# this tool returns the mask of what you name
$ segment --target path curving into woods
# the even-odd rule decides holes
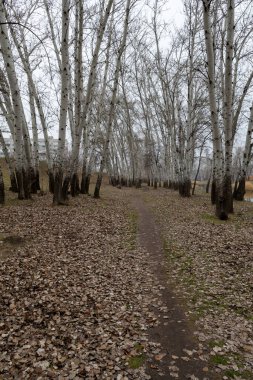
[[[163,241],[159,229],[159,224],[156,222],[153,214],[140,195],[135,193],[131,199],[132,204],[138,215],[138,241],[141,247],[148,251],[150,269],[154,274],[159,283],[160,295],[163,306],[162,311],[166,310],[165,314],[161,312],[161,307],[152,304],[152,308],[160,324],[149,329],[149,334],[150,340],[161,345],[161,351],[163,354],[156,360],[155,356],[147,365],[148,374],[150,375],[152,380],[167,380],[176,378],[182,380],[186,379],[199,380],[210,380],[219,378],[219,374],[211,375],[210,370],[207,366],[206,362],[201,360],[201,353],[194,338],[194,330],[192,325],[187,319],[185,314],[168,282],[169,275],[166,258],[163,247]]]

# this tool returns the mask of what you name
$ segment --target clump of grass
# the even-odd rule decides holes
[[[181,265],[180,271],[184,273],[184,272],[189,273],[187,272],[191,272],[193,264],[193,259],[190,257],[186,258],[185,258]]]
[[[210,340],[208,344],[210,348],[217,347],[223,347],[225,343],[223,340],[218,341]]]
[[[217,225],[221,225],[233,222],[234,221],[234,217],[231,215],[230,215],[228,220],[226,221],[221,220],[219,219],[214,215],[207,213],[203,213],[202,215],[201,213],[201,218],[205,221],[212,224]]]
[[[225,376],[226,376],[231,379],[235,379],[235,378],[239,377],[246,380],[252,380],[253,378],[252,372],[248,371],[249,370],[242,371],[242,372],[231,369],[229,369],[224,372]]]
[[[139,356],[134,356],[129,358],[128,363],[129,367],[133,369],[137,369],[141,367],[144,363],[145,359],[144,355],[137,355]]]
[[[133,211],[130,211],[128,217],[129,215],[130,225],[131,223],[131,228],[132,232],[136,234],[137,233],[138,221],[138,216],[137,212]]]
[[[229,359],[226,357],[225,356],[216,354],[217,355],[212,356],[211,360],[213,364],[218,365],[225,365],[229,364]]]
[[[145,356],[143,352],[144,347],[140,344],[136,344],[134,347],[135,351],[136,351],[136,355],[129,357],[128,362],[129,367],[133,369],[137,369],[141,367],[144,363],[145,361]]]

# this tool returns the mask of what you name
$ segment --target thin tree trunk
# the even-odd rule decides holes
[[[195,191],[196,184],[200,169],[202,157],[202,153],[203,149],[204,146],[202,145],[201,147],[199,160],[198,165],[197,171],[196,174],[194,181],[194,184],[192,190],[192,195],[194,195]]]
[[[75,55],[74,78],[75,93],[74,102],[74,121],[72,137],[72,150],[74,149],[74,145],[75,139],[79,139],[79,131],[81,120],[81,100],[83,92],[83,60],[82,56],[83,44],[83,3],[84,2],[80,1],[75,4],[76,9],[75,20]],[[79,151],[77,155],[77,160],[72,166],[68,175],[69,178],[71,178],[71,192],[72,198],[80,193],[79,178],[78,173]]]
[[[18,41],[15,34],[14,30],[12,28],[12,35],[20,57],[25,71],[28,79],[29,93],[30,99],[33,98],[37,107],[39,115],[44,137],[46,151],[46,155],[48,167],[49,185],[49,192],[53,193],[54,184],[53,167],[52,157],[50,149],[48,133],[46,120],[40,98],[34,82],[30,65],[29,59],[29,55],[25,40],[24,34],[22,32],[22,36],[23,52],[21,46]],[[35,180],[37,184],[37,190],[39,190],[39,173],[36,167],[36,158],[35,160],[35,175],[36,179]],[[31,110],[32,121],[33,123],[33,115],[35,111],[34,107],[31,102],[30,106]],[[36,141],[36,135],[35,137],[36,132],[34,128],[33,124],[32,124],[33,128],[33,137]]]
[[[0,165],[0,204],[4,204],[5,200],[5,190],[3,176],[2,169]]]
[[[15,154],[16,166],[18,189],[18,199],[24,199],[25,197],[23,175],[25,169],[23,161],[24,157],[23,144],[23,133],[22,129],[24,121],[23,120],[22,105],[19,87],[14,63],[14,59],[11,46],[8,35],[7,25],[7,21],[5,17],[5,12],[4,3],[0,1],[0,41],[3,59],[10,87],[13,106],[14,112],[14,138]]]
[[[115,71],[113,88],[111,101],[110,106],[108,124],[106,134],[105,142],[102,154],[102,157],[99,171],[95,187],[94,195],[95,199],[100,197],[100,190],[102,182],[103,174],[108,155],[109,147],[111,136],[114,117],[116,97],[118,86],[119,76],[120,72],[121,58],[125,49],[127,36],[129,19],[130,7],[131,0],[127,0],[126,9],[126,14],[124,24],[124,29],[122,38],[118,52],[116,63],[116,67]]]
[[[216,210],[216,216],[223,220],[228,219],[228,213],[227,215],[225,200],[223,194],[223,155],[221,134],[219,129],[218,120],[218,113],[216,99],[215,72],[215,64],[213,40],[210,17],[210,8],[211,2],[208,0],[202,0],[203,6],[203,16],[205,35],[205,40],[207,57],[208,71],[208,87],[209,99],[211,118],[212,132],[213,148],[213,178],[212,195],[215,196]]]
[[[40,190],[39,169],[39,156],[38,135],[38,131],[36,115],[33,95],[30,85],[29,88],[29,96],[30,104],[31,118],[32,124],[33,144],[33,151],[34,171],[34,177],[32,178],[31,189],[33,194],[35,194]]]
[[[81,114],[81,118],[78,126],[75,130],[72,155],[71,160],[70,168],[69,172],[67,176],[67,181],[70,181],[72,174],[77,172],[76,168],[78,164],[82,132],[86,135],[87,127],[87,118],[89,111],[93,93],[94,86],[96,82],[96,75],[99,53],[104,34],[109,17],[112,5],[115,0],[108,0],[107,6],[103,14],[101,14],[100,23],[97,35],[97,39],[94,51],[90,68],[86,92],[83,109]],[[88,141],[84,141],[84,145],[88,144]],[[86,160],[86,155],[84,155],[84,159]],[[82,166],[86,165],[85,161]],[[81,186],[81,193],[82,191],[82,184]]]
[[[253,125],[253,102],[252,105],[250,109],[250,116],[248,124],[248,128],[246,137],[245,146],[243,154],[243,159],[242,166],[238,175],[237,182],[238,180],[238,184],[239,185],[235,184],[234,194],[234,198],[238,201],[242,201],[244,199],[245,191],[246,191],[245,186],[247,173],[249,164],[250,164],[252,151],[252,144],[251,139],[252,141]]]
[[[235,25],[234,16],[234,9],[235,7],[234,0],[227,0],[227,30],[226,37],[227,35],[226,46],[226,56],[225,75],[224,116],[224,123],[225,157],[225,167],[223,191],[223,196],[225,200],[225,208],[227,213],[233,213],[233,204],[232,181],[232,160],[233,138],[233,85],[232,81],[233,77],[233,66],[234,44],[234,29]]]
[[[12,161],[11,157],[10,157],[8,149],[5,143],[4,137],[3,136],[1,130],[0,131],[0,144],[2,147],[2,148],[5,158],[6,163],[7,163],[10,175],[10,180],[11,184],[10,191],[17,193],[18,192],[18,188],[17,183],[15,172],[15,168]]]
[[[60,111],[59,128],[58,147],[56,164],[55,171],[55,184],[53,202],[56,205],[64,204],[67,197],[68,186],[63,183],[64,169],[64,165],[63,167],[65,149],[66,137],[67,118],[68,104],[68,90],[69,58],[69,10],[70,4],[69,0],[62,0],[62,26],[61,53],[62,57],[61,64],[62,62],[61,71],[61,102]]]

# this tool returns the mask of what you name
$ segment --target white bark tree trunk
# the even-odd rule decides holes
[[[118,87],[119,78],[121,61],[122,56],[124,51],[126,47],[127,34],[128,30],[129,19],[130,9],[131,0],[127,0],[126,9],[126,14],[124,22],[124,28],[122,38],[118,52],[114,77],[114,80],[111,100],[110,105],[109,116],[107,128],[106,132],[105,143],[103,149],[101,161],[98,175],[97,179],[94,193],[94,197],[97,198],[100,196],[100,188],[102,183],[103,173],[105,166],[107,161],[112,130],[114,118],[115,104]]]
[[[14,59],[8,33],[6,22],[4,3],[0,1],[0,40],[1,50],[8,79],[10,87],[12,101],[13,105],[14,115],[14,136],[15,156],[17,176],[18,188],[18,198],[23,199],[25,198],[23,174],[26,170],[24,163],[24,152],[23,148],[24,144],[23,139],[23,132],[22,130],[24,121],[23,118],[22,105],[19,86],[15,68]]]
[[[69,71],[69,16],[70,0],[62,0],[62,22],[61,45],[61,91],[60,114],[59,123],[58,144],[57,155],[55,167],[55,173],[54,194],[53,203],[57,205],[62,204],[66,200],[68,188],[63,186],[64,162],[65,155],[66,139],[67,118],[68,106],[68,97],[69,83],[68,79]]]
[[[7,147],[1,129],[0,131],[0,145],[4,154],[6,163],[7,163],[10,176],[10,180],[11,184],[10,190],[14,192],[17,192],[18,190],[16,178],[15,169],[12,158],[11,158]]]
[[[246,190],[246,178],[249,165],[251,161],[252,155],[252,149],[253,143],[252,139],[253,131],[253,102],[252,105],[250,109],[250,115],[246,137],[245,145],[243,155],[243,159],[241,168],[238,177],[238,183],[235,184],[234,197],[236,200],[241,201],[245,198],[244,197]]]
[[[40,190],[39,171],[39,151],[38,134],[38,130],[36,113],[33,93],[31,89],[31,86],[29,86],[29,99],[30,105],[31,121],[32,125],[33,145],[33,151],[34,171],[34,177],[32,181],[32,193],[36,193],[38,189],[39,190]]]
[[[234,41],[234,29],[235,25],[234,18],[234,0],[227,0],[227,15],[226,19],[227,23],[226,38],[226,50],[225,73],[225,79],[224,88],[225,92],[224,97],[224,127],[225,149],[225,159],[223,191],[226,204],[225,207],[228,212],[233,212],[232,180],[232,160],[233,138],[233,70]]]
[[[224,175],[222,142],[221,133],[219,127],[218,112],[216,100],[215,70],[215,63],[213,43],[213,38],[211,26],[210,14],[210,10],[211,0],[202,0],[203,6],[203,17],[204,23],[205,41],[207,57],[208,73],[208,82],[209,104],[211,115],[212,134],[213,146],[213,181],[215,186],[216,214],[221,218],[227,219],[227,215],[224,202],[223,195],[223,177]]]
[[[93,94],[93,89],[95,85],[96,81],[98,60],[99,53],[103,39],[104,34],[106,29],[107,22],[109,18],[111,10],[114,0],[108,0],[107,6],[103,14],[101,14],[100,21],[95,48],[93,53],[92,60],[89,73],[84,102],[81,112],[79,116],[77,115],[76,123],[75,128],[73,139],[73,148],[71,157],[71,161],[69,170],[65,179],[66,184],[70,182],[74,174],[76,176],[79,159],[80,147],[82,135],[86,138],[87,134],[87,119]],[[82,93],[82,78],[76,78],[75,83],[79,83],[78,86],[80,86],[80,90]],[[78,98],[76,98],[76,105],[78,105]],[[83,63],[81,61],[77,64],[81,65]],[[86,161],[82,165],[86,167]],[[84,145],[89,142],[84,141]],[[81,53],[81,45],[80,47],[80,55]],[[80,68],[76,70],[78,70],[80,74]],[[80,98],[81,100],[81,93]]]
[[[45,114],[41,102],[40,97],[33,78],[33,75],[30,63],[30,59],[28,49],[27,47],[24,33],[22,31],[22,43],[23,51],[21,45],[17,39],[14,30],[12,30],[12,35],[19,54],[21,60],[23,65],[24,70],[27,76],[28,82],[28,86],[30,94],[30,98],[34,99],[39,115],[43,133],[45,145],[46,152],[46,156],[48,168],[49,184],[49,188],[50,192],[53,192],[53,181],[54,183],[53,174],[53,166],[52,157],[50,149],[48,131]],[[31,114],[32,122],[34,121],[32,113],[36,111],[31,108]],[[35,134],[34,126],[32,124],[33,128],[33,138]]]
[[[5,200],[5,189],[4,185],[3,174],[2,169],[0,164],[0,204],[4,204]]]

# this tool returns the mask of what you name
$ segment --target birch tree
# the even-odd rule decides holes
[[[78,167],[80,147],[82,135],[86,139],[87,133],[87,119],[89,112],[92,100],[93,92],[96,81],[96,75],[99,53],[107,23],[109,18],[111,9],[113,4],[113,0],[109,0],[103,13],[102,9],[101,14],[96,43],[91,62],[89,72],[88,81],[81,111],[80,116],[76,115],[76,120],[77,122],[75,128],[72,154],[70,168],[65,179],[65,187],[67,188],[72,178],[78,176],[77,171]],[[82,165],[86,168],[86,162]],[[85,172],[83,175],[86,176]],[[78,47],[81,49],[81,46]],[[78,63],[81,65],[81,62]],[[87,143],[86,141],[84,145]]]
[[[232,160],[233,138],[233,67],[234,45],[234,36],[235,20],[234,9],[235,7],[234,0],[227,0],[227,17],[226,21],[227,25],[226,32],[226,52],[224,84],[224,89],[225,93],[224,98],[224,128],[225,150],[225,162],[224,169],[225,171],[224,175],[223,194],[225,204],[225,208],[226,212],[233,212],[232,182]]]
[[[25,161],[24,154],[24,148],[23,133],[22,129],[24,122],[23,118],[22,105],[19,86],[17,77],[16,72],[12,50],[8,33],[7,25],[7,21],[5,15],[5,11],[4,4],[2,1],[0,4],[0,38],[1,50],[10,88],[11,95],[14,113],[14,139],[15,153],[16,169],[16,173],[18,188],[18,199],[25,199],[25,194],[24,181],[27,168]]]
[[[65,193],[67,189],[63,188],[64,171],[64,167],[63,165],[65,156],[66,138],[67,119],[68,103],[68,92],[69,56],[69,10],[70,4],[69,0],[62,0],[62,21],[61,44],[61,98],[60,107],[59,130],[58,145],[57,158],[55,167],[54,190],[54,195],[53,204],[63,204],[65,199]]]
[[[234,5],[233,1],[227,1],[228,14],[227,19],[227,45],[226,76],[226,83],[225,85],[228,92],[226,95],[225,117],[226,123],[225,131],[227,139],[226,142],[226,170],[224,167],[224,161],[222,141],[221,131],[219,127],[218,109],[216,100],[215,61],[213,45],[213,36],[211,26],[211,22],[210,9],[212,1],[208,0],[203,0],[203,14],[205,38],[208,72],[208,87],[212,129],[213,149],[213,191],[215,191],[216,215],[221,219],[228,219],[228,212],[231,211],[229,188],[231,190],[229,183],[231,180],[230,172],[231,158],[230,152],[232,143],[231,136],[232,131],[231,118],[232,113],[231,104],[232,67],[233,45],[233,32],[230,30],[234,28]],[[227,171],[225,175],[224,169]]]
[[[250,114],[248,124],[248,126],[243,154],[242,164],[236,179],[234,191],[233,195],[236,200],[241,201],[245,198],[244,197],[246,191],[245,187],[246,183],[246,178],[250,162],[251,162],[252,154],[253,138],[252,140],[253,130],[253,105],[252,103],[250,110]]]
[[[103,175],[104,169],[108,158],[109,148],[113,125],[114,119],[115,105],[119,79],[120,72],[121,60],[123,54],[126,47],[127,36],[129,20],[130,10],[131,4],[131,0],[127,0],[125,11],[125,15],[124,26],[122,37],[119,48],[115,65],[115,69],[114,80],[111,99],[108,119],[108,123],[106,131],[105,141],[103,149],[102,154],[99,171],[97,178],[94,194],[94,198],[99,198]]]
[[[5,200],[5,190],[4,185],[3,174],[2,169],[0,164],[0,204],[4,204]]]
[[[9,172],[10,176],[10,184],[11,182],[10,190],[14,192],[16,192],[18,191],[14,164],[12,158],[10,157],[10,153],[6,145],[4,137],[1,130],[0,131],[0,146],[2,149]]]

